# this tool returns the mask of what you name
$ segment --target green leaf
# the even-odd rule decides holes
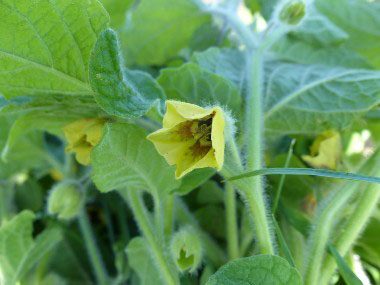
[[[329,253],[333,256],[338,266],[338,269],[344,280],[345,280],[346,284],[355,285],[361,285],[363,284],[350,268],[346,262],[342,257],[337,251],[334,246],[330,245],[329,243],[328,248]]]
[[[138,274],[140,285],[152,285],[150,284],[164,285],[165,283],[160,279],[160,275],[158,271],[152,258],[151,250],[148,242],[144,238],[140,237],[136,237],[131,240],[126,248],[126,252],[128,257],[129,263],[133,270]]]
[[[0,92],[8,98],[19,96],[34,95],[66,94],[71,95],[91,95],[92,91],[88,83],[88,64],[91,50],[100,31],[108,26],[109,18],[102,5],[96,0],[79,0],[75,1],[57,0],[37,0],[33,1],[25,0],[18,1],[6,0],[0,0],[0,33],[2,37],[0,44],[0,59],[2,63],[0,67]]]
[[[267,64],[265,88],[265,114],[266,130],[273,133],[319,133],[328,128],[341,129],[350,125],[354,120],[380,102],[380,72],[376,71],[353,69],[335,68],[319,65],[307,65],[273,62]]]
[[[0,109],[0,116],[19,115],[8,132],[8,138],[1,154],[2,159],[7,160],[9,155],[12,151],[12,149],[22,136],[33,130],[40,130],[47,131],[56,135],[63,135],[62,128],[66,125],[81,118],[88,117],[94,117],[98,116],[100,110],[93,100],[86,97],[74,98],[70,96],[62,96],[59,100],[53,96],[48,98],[38,99],[22,104],[10,104]]]
[[[300,168],[269,168],[265,169],[262,169],[245,173],[240,175],[229,177],[227,180],[231,181],[253,176],[262,175],[276,175],[280,174],[284,175],[310,175],[314,176],[327,177],[341,179],[346,179],[350,180],[363,181],[380,184],[380,178],[372,176],[369,176],[351,173],[320,169]]]
[[[37,132],[34,132],[26,135],[13,146],[13,150],[7,157],[6,163],[0,159],[0,179],[6,179],[18,172],[33,169],[45,169],[51,166],[47,162],[45,153],[44,152],[44,141],[41,133]],[[9,131],[13,122],[11,116],[4,117],[0,116],[0,152],[5,147]]]
[[[292,36],[306,42],[320,46],[325,46],[336,45],[349,39],[349,35],[333,23],[326,17],[319,12],[314,6],[310,6],[308,10],[308,15],[299,27],[295,31],[291,33]]]
[[[148,112],[160,99],[164,100],[164,96],[159,86],[149,74],[141,71],[137,71],[123,70],[119,53],[119,48],[116,36],[113,30],[107,29],[101,33],[92,53],[90,63],[90,81],[95,93],[95,98],[98,103],[107,113],[124,118],[133,118],[141,116]]]
[[[239,91],[236,86],[229,81],[218,75],[206,71],[193,63],[187,63],[178,68],[169,68],[162,70],[158,79],[159,84],[162,86],[166,94],[169,99],[179,100],[204,106],[218,104],[226,106],[238,114],[240,109],[240,100]]]
[[[47,229],[33,240],[32,236],[34,215],[31,211],[23,211],[7,223],[0,228],[0,265],[4,281],[4,285],[12,285],[16,283],[43,255],[51,250],[61,239],[61,232],[55,228]]]
[[[201,26],[210,21],[209,16],[202,13],[195,1],[187,0],[157,0],[153,1],[147,0],[142,0],[138,6],[130,12],[127,23],[125,33],[125,44],[127,64],[136,63],[142,65],[160,65],[176,55],[180,50],[188,45],[194,32]]]
[[[101,0],[102,3],[110,16],[111,19],[110,24],[112,28],[117,29],[121,29],[125,25],[127,12],[128,8],[133,4],[134,0]]]
[[[293,285],[302,284],[300,276],[296,269],[290,266],[285,259],[278,256],[270,255],[257,255],[250,257],[242,258],[231,261],[219,269],[208,281],[205,285],[236,285],[240,284],[255,285],[281,285],[279,284]]]
[[[125,187],[131,187],[143,189],[151,191],[155,193],[163,193],[168,192],[179,187],[181,181],[175,179],[174,172],[174,167],[170,167],[164,159],[156,151],[152,143],[147,140],[145,131],[136,126],[122,123],[117,123],[113,124],[106,124],[104,132],[104,136],[102,140],[94,149],[91,155],[91,159],[93,167],[93,180],[100,191],[104,192]]]
[[[318,45],[314,45],[310,43],[293,38],[288,35],[274,44],[273,49],[279,59],[303,64],[321,64],[336,67],[357,68],[370,69],[370,65],[366,62],[365,58],[346,48],[342,45],[335,45],[326,47],[322,47]]]
[[[235,84],[239,89],[243,89],[244,84],[245,70],[245,59],[244,54],[240,51],[236,49],[228,48],[217,48],[213,47],[203,52],[196,52],[192,57],[192,61],[197,64],[202,68],[207,71],[221,76],[229,80]]]
[[[380,20],[379,16],[380,10],[380,3],[364,1],[350,0],[338,0],[336,1],[322,0],[315,1],[317,8],[333,22],[342,29],[349,35],[349,39],[346,44],[347,48],[354,50],[363,55],[371,65],[377,68],[380,68]]]
[[[196,169],[184,176],[185,177],[181,179],[182,182],[179,188],[174,190],[173,193],[175,193],[179,195],[185,195],[189,193],[201,185],[205,182],[212,176],[215,174],[215,170],[211,168],[206,168],[204,169]]]

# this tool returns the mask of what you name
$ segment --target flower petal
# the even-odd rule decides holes
[[[205,109],[196,105],[188,103],[181,102],[177,101],[170,100],[166,101],[167,111],[164,117],[163,122],[163,128],[169,128],[173,127],[178,124],[187,120],[200,119],[206,116],[211,114],[214,110]]]
[[[224,149],[225,145],[224,138],[224,130],[225,124],[223,115],[223,111],[219,108],[214,108],[213,110],[215,113],[212,124],[212,131],[211,136],[212,146],[214,150],[214,153],[217,165],[215,167],[219,170],[221,169],[224,163]]]

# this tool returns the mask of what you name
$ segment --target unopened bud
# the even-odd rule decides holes
[[[281,8],[279,13],[279,17],[280,21],[286,24],[291,25],[296,25],[300,23],[300,22],[304,17],[306,13],[306,6],[304,1],[300,0],[290,0],[285,3]]]
[[[183,272],[189,270],[190,272],[194,272],[200,264],[202,259],[202,249],[201,242],[197,234],[193,228],[189,227],[185,227],[175,234],[171,242],[170,247],[171,253],[177,267],[180,272]]]
[[[72,184],[65,182],[58,184],[51,189],[48,200],[47,210],[50,215],[57,215],[61,219],[70,219],[74,217],[79,213],[82,201],[82,195],[78,187]]]

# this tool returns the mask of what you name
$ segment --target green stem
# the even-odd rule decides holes
[[[81,232],[83,237],[89,258],[92,265],[97,282],[97,284],[104,285],[108,284],[109,280],[102,260],[101,255],[96,244],[95,238],[93,232],[84,206],[83,206],[78,216],[79,223]]]
[[[142,200],[139,192],[135,190],[130,189],[127,195],[121,191],[122,194],[126,196],[135,218],[140,229],[150,245],[153,253],[154,258],[158,267],[158,269],[161,273],[166,285],[175,285],[179,284],[179,280],[177,274],[170,267],[166,258],[162,247],[153,230],[153,228],[149,220],[147,211]]]
[[[262,78],[262,51],[256,50],[248,64],[248,93],[246,114],[247,146],[247,160],[246,164],[248,172],[262,168],[262,163],[263,121],[261,86]],[[268,221],[264,195],[264,190],[262,177],[252,177],[247,179],[251,189],[241,189],[244,193],[247,203],[251,209],[256,227],[256,234],[258,241],[260,253],[265,254],[274,254],[272,237],[269,219]]]
[[[320,284],[320,280],[322,264],[323,259],[325,255],[325,251],[330,235],[334,228],[334,225],[339,222],[339,214],[342,213],[344,208],[349,200],[358,189],[361,184],[354,182],[346,182],[342,187],[333,193],[321,204],[322,206],[320,211],[314,222],[313,231],[309,237],[307,248],[308,256],[307,254],[304,276],[304,281],[306,285]],[[367,175],[373,173],[378,167],[380,160],[380,152],[377,152],[366,162],[359,172]],[[352,225],[350,221],[349,225],[354,228],[348,232],[346,227],[343,235],[346,240],[356,239],[357,235],[354,236],[354,229],[358,230],[360,228],[358,223],[354,222]],[[370,214],[365,211],[367,206],[363,205],[356,214],[360,221],[364,216]],[[347,241],[343,244],[348,245]]]
[[[170,237],[172,233],[173,227],[173,221],[174,201],[174,195],[172,194],[168,194],[165,201],[164,216],[164,233],[166,238]]]
[[[378,202],[380,198],[380,185],[372,184],[366,189],[364,189],[359,201],[347,223],[344,228],[344,232],[339,237],[334,245],[338,252],[343,256],[347,253],[367,223],[368,220],[376,207]],[[334,259],[331,255],[326,256],[319,284],[328,284],[328,282],[334,272],[336,268],[336,264]]]
[[[358,183],[354,183],[345,183],[342,188],[334,192],[316,220],[314,230],[309,238],[308,251],[308,256],[306,260],[306,264],[304,278],[305,285],[314,285],[319,284],[320,271],[328,240],[334,224],[336,223],[337,219],[343,208],[347,203],[349,199],[358,187]]]
[[[231,183],[226,183],[225,204],[226,211],[227,233],[228,252],[230,261],[232,259],[240,258],[239,257],[238,231],[237,220],[236,197],[235,191]]]
[[[158,194],[153,194],[154,206],[154,214],[156,230],[159,238],[162,240],[163,240],[164,230],[164,219],[163,214],[162,203],[161,199]]]
[[[250,29],[250,28],[243,24],[239,18],[236,14],[229,10],[217,7],[209,7],[209,6],[204,8],[204,12],[220,16],[226,19],[231,27],[238,33],[242,41],[247,47],[248,49],[252,49],[255,48],[256,44],[256,40],[253,34]]]

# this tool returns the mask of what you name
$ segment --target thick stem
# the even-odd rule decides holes
[[[364,189],[360,199],[358,203],[353,212],[352,216],[349,218],[344,231],[338,239],[335,244],[337,250],[343,257],[347,253],[365,226],[368,220],[376,207],[378,202],[380,198],[380,187],[378,184],[374,184],[365,189]],[[334,272],[336,268],[336,264],[334,258],[328,254],[325,259],[320,281],[320,284],[328,284],[328,282]]]
[[[109,281],[105,267],[102,260],[101,255],[96,244],[96,242],[85,208],[83,206],[78,216],[79,226],[80,224],[80,229],[84,239],[87,252],[89,256],[90,261],[92,265],[97,282],[97,284],[104,285],[108,284]]]
[[[262,51],[256,50],[248,62],[247,70],[248,80],[248,93],[246,114],[247,146],[247,160],[246,165],[248,171],[258,170],[262,168],[262,160],[263,124],[263,110],[261,86],[262,80]],[[270,225],[267,214],[264,196],[263,178],[258,176],[247,179],[253,189],[242,189],[248,204],[252,212],[256,228],[256,233],[261,254],[274,254],[272,237],[270,229]]]
[[[333,226],[337,221],[339,214],[357,188],[359,183],[351,182],[349,183],[345,183],[343,187],[335,192],[334,192],[316,220],[314,230],[309,240],[308,249],[308,255],[306,259],[306,264],[304,278],[305,285],[317,285],[319,281],[321,267],[323,258],[325,254],[325,249]]]
[[[143,202],[138,191],[130,189],[127,195],[122,192],[123,195],[127,196],[127,200],[133,212],[135,218],[140,229],[150,245],[159,271],[161,272],[163,280],[165,281],[165,284],[172,285],[176,285],[180,283],[178,277],[170,267],[163,251],[163,249],[156,237],[152,228],[152,226],[149,220],[147,211],[144,206]]]
[[[228,253],[230,261],[232,259],[239,258],[238,230],[237,219],[236,198],[236,194],[232,184],[228,182],[226,184],[225,203],[226,213],[227,233]]]
[[[325,255],[325,251],[330,235],[334,228],[335,224],[339,222],[339,215],[343,210],[349,200],[355,192],[361,188],[359,183],[350,181],[345,183],[340,189],[336,191],[323,203],[320,211],[315,220],[313,231],[310,236],[307,248],[307,255],[304,276],[304,282],[308,285],[320,284],[320,276],[323,259]],[[364,165],[359,172],[368,175],[372,175],[377,170],[380,160],[380,152],[376,153]],[[355,240],[356,236],[355,231],[360,229],[358,222],[351,223],[350,221],[349,225],[354,228],[349,233],[345,227],[344,240],[345,240],[344,245],[348,244],[347,240]],[[354,214],[360,221],[360,223],[363,222],[364,217],[368,217],[369,213],[365,211],[366,206],[363,204],[359,211]]]

